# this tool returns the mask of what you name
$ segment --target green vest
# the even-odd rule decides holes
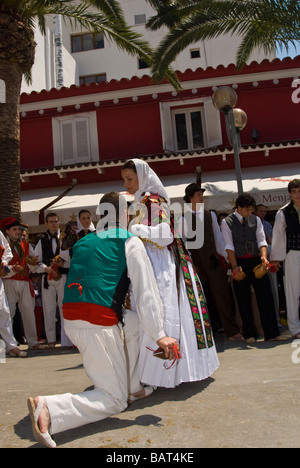
[[[129,285],[129,280],[127,276],[127,268],[125,252],[125,242],[132,234],[122,228],[116,228],[107,230],[100,233],[86,236],[78,241],[73,248],[73,254],[67,279],[65,286],[63,303],[91,303],[107,307],[113,309],[121,321],[122,315],[122,307]],[[73,282],[75,285],[69,288]],[[76,284],[81,286],[80,289]]]

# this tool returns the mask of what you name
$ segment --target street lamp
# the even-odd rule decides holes
[[[247,125],[247,115],[242,109],[234,109],[237,101],[237,95],[233,88],[224,86],[217,89],[212,96],[212,100],[214,107],[218,110],[223,112],[225,117],[227,135],[230,143],[233,147],[238,191],[239,196],[243,191],[240,162],[239,156],[241,147],[240,132]]]

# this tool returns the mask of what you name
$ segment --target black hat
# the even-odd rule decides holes
[[[185,195],[183,198],[186,203],[188,203],[190,202],[190,198],[193,197],[194,194],[199,191],[205,192],[205,189],[200,187],[200,186],[195,183],[190,183],[185,189]]]

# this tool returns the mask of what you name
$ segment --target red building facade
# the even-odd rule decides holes
[[[21,180],[23,220],[36,230],[43,221],[43,215],[48,210],[56,210],[64,223],[84,206],[95,211],[100,195],[109,189],[122,191],[120,170],[125,160],[135,157],[146,160],[162,179],[169,192],[171,200],[182,201],[185,186],[196,179],[196,171],[201,171],[207,206],[219,210],[229,210],[237,193],[235,177],[233,151],[227,140],[224,118],[214,107],[211,100],[214,90],[221,86],[233,86],[238,96],[237,107],[247,112],[248,124],[241,133],[241,146],[240,159],[245,190],[253,192],[258,202],[264,202],[273,209],[281,206],[287,197],[286,189],[288,180],[300,175],[300,118],[300,91],[300,57],[249,64],[238,72],[233,65],[179,73],[183,89],[178,93],[167,82],[160,85],[153,84],[148,76],[105,83],[77,86],[21,95],[20,115],[21,125]]]

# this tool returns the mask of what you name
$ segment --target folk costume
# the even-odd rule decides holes
[[[69,269],[70,263],[73,253],[73,247],[77,241],[89,234],[93,233],[95,231],[95,227],[92,222],[88,229],[84,229],[80,222],[78,215],[77,218],[77,229],[75,233],[68,222],[66,228],[64,232],[61,236],[61,245],[60,256],[64,263],[64,268],[62,274],[62,280],[61,278],[62,285],[58,299],[59,304],[62,306],[63,301],[63,297],[64,287]],[[63,314],[61,314],[61,345],[68,347],[73,346],[65,331]],[[60,311],[62,311],[62,307],[60,307]]]
[[[97,234],[84,237],[74,245],[73,255],[65,288],[63,309],[66,331],[81,353],[85,370],[94,385],[94,389],[75,395],[69,393],[45,397],[51,420],[51,434],[53,434],[100,420],[122,411],[127,407],[128,391],[128,379],[122,327],[123,316],[122,307],[130,279],[140,324],[145,331],[155,342],[165,336],[163,328],[163,311],[156,284],[148,257],[141,241],[120,226]],[[137,321],[131,332],[137,342],[136,347],[138,354],[139,348],[139,324]]]
[[[241,267],[246,276],[242,281],[233,281],[236,296],[243,326],[243,335],[246,340],[250,338],[258,339],[258,333],[254,323],[251,305],[251,284],[254,289],[265,340],[273,339],[280,335],[278,327],[274,302],[270,281],[268,275],[258,279],[252,270],[261,263],[260,247],[267,245],[261,220],[253,214],[246,218],[244,218],[236,211],[222,220],[222,231],[226,249],[231,250],[236,254],[237,265]]]
[[[288,325],[291,333],[294,336],[298,335],[300,331],[299,308],[300,304],[300,210],[295,205],[292,201],[283,207],[277,212],[274,224],[272,246],[270,260],[284,261],[285,287]]]
[[[141,160],[133,159],[138,177],[139,189],[135,194],[135,202],[139,206],[141,213],[130,225],[130,230],[142,239],[151,262],[164,309],[164,326],[166,334],[177,339],[180,347],[181,359],[167,370],[164,361],[153,357],[151,350],[155,349],[155,343],[146,335],[142,333],[139,367],[141,383],[149,385],[173,388],[183,382],[199,381],[207,378],[218,368],[219,363],[215,346],[213,340],[205,299],[200,281],[193,268],[191,260],[178,233],[174,231],[168,212],[169,198],[160,180],[148,165]],[[134,301],[130,305],[134,309]]]
[[[38,345],[37,333],[34,310],[35,306],[34,292],[30,277],[30,271],[34,271],[37,269],[29,262],[29,258],[34,256],[34,251],[30,244],[24,240],[13,242],[8,236],[7,239],[13,256],[9,263],[10,271],[3,280],[11,317],[12,320],[15,316],[17,303],[21,315],[26,339],[30,348]],[[6,218],[1,222],[3,231],[14,226],[20,226],[20,224],[15,218]],[[16,273],[12,268],[17,264],[23,268]]]
[[[2,278],[0,278],[0,336],[4,341],[6,346],[6,350],[9,351],[17,347],[18,345],[13,334],[12,321],[7,300],[3,283]],[[8,265],[13,256],[9,245],[1,231],[0,233],[0,243],[1,261],[4,264]]]
[[[53,345],[56,341],[56,317],[57,305],[59,308],[61,316],[63,311],[61,310],[62,304],[59,298],[63,297],[64,282],[61,276],[59,280],[49,279],[47,272],[42,279],[42,299],[45,331],[48,343]],[[45,268],[51,265],[53,259],[59,255],[60,251],[60,231],[53,235],[48,231],[42,235],[38,241],[35,248],[35,256],[37,256],[40,264],[40,271],[44,272]]]

